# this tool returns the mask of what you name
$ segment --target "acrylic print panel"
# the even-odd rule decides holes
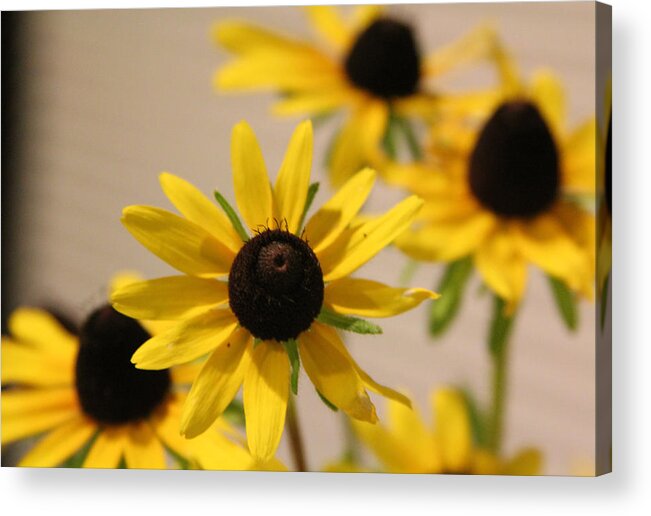
[[[3,231],[2,466],[136,468],[533,475],[594,475],[610,471],[610,111],[610,7],[589,2],[533,3],[65,11],[3,14],[3,57],[11,62],[2,80],[9,109],[3,111],[3,177],[5,225]]]

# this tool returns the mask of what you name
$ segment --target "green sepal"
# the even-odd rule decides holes
[[[465,257],[449,264],[446,268],[436,291],[442,296],[431,304],[429,327],[430,334],[435,337],[441,336],[446,330],[457,314],[460,307],[465,289],[473,268],[472,259],[469,257]]]
[[[317,321],[343,330],[361,334],[382,334],[382,330],[380,326],[360,318],[342,315],[334,313],[324,308],[323,307],[317,319]]]
[[[331,410],[337,413],[339,409],[333,404],[317,389],[315,389],[319,397],[324,404]]]
[[[311,184],[310,184],[307,192],[305,204],[300,220],[298,227],[299,235],[302,229],[308,212],[319,189],[320,183],[316,182]]]
[[[219,192],[215,190],[214,193],[215,198],[229,219],[233,227],[244,242],[246,242],[249,240],[249,236],[233,207],[229,203],[223,195]]]
[[[82,468],[88,454],[92,446],[99,434],[99,432],[96,432],[80,449],[67,459],[61,463],[60,467],[67,468]]]
[[[258,338],[254,338],[253,349],[254,349],[263,342],[263,340]]]
[[[489,348],[493,356],[498,356],[501,352],[509,336],[514,318],[514,315],[506,315],[505,312],[506,302],[498,296],[494,296],[493,316],[491,321],[489,333]]]
[[[549,282],[557,308],[567,328],[573,331],[578,327],[578,313],[575,294],[569,290],[565,283],[554,277],[548,276]]]
[[[298,395],[298,384],[300,368],[300,360],[297,342],[295,339],[290,339],[282,343],[286,350],[290,361],[291,369],[290,383],[291,389],[294,395]]]

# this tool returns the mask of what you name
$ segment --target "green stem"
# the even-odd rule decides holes
[[[505,315],[505,302],[495,295],[493,318],[491,324],[489,340],[493,370],[492,375],[492,403],[489,422],[488,435],[488,448],[495,453],[499,453],[502,445],[508,386],[508,349],[509,339],[515,315]]]
[[[358,445],[357,441],[352,425],[350,418],[346,414],[342,414],[342,418],[344,429],[345,446],[344,455],[344,459],[349,462],[354,463],[357,461],[359,453],[358,452]]]
[[[303,442],[295,403],[294,396],[291,392],[289,395],[287,411],[287,424],[290,441],[290,445],[294,461],[295,467],[297,471],[308,471],[305,456]]]
[[[422,151],[410,120],[404,117],[400,117],[399,119],[403,134],[407,143],[411,156],[414,161],[420,161],[422,158]]]

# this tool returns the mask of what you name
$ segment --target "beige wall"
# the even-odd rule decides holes
[[[229,149],[230,128],[241,119],[248,119],[258,134],[270,169],[277,168],[295,121],[272,119],[268,111],[271,95],[221,96],[211,90],[211,73],[227,56],[213,47],[208,36],[212,21],[235,15],[304,36],[310,34],[299,10],[291,8],[249,9],[137,10],[33,13],[29,19],[31,81],[24,85],[28,101],[25,175],[21,179],[19,210],[7,223],[21,225],[18,246],[11,250],[21,267],[16,271],[20,302],[60,301],[80,316],[103,301],[106,279],[122,268],[140,269],[148,278],[170,273],[170,269],[134,241],[119,223],[121,208],[133,203],[169,206],[158,187],[157,174],[167,169],[197,184],[206,193],[216,187],[232,198]],[[594,444],[594,305],[582,303],[580,330],[569,335],[557,316],[543,276],[534,272],[513,339],[511,402],[509,406],[506,446],[508,452],[532,443],[545,451],[548,473],[568,473],[575,461],[592,460]],[[594,112],[594,10],[592,2],[544,4],[401,6],[394,9],[417,24],[425,50],[437,47],[487,19],[495,22],[527,72],[541,65],[553,67],[567,84],[571,122],[577,122]],[[355,358],[377,379],[393,386],[406,387],[424,409],[429,389],[447,381],[467,385],[487,401],[487,357],[484,340],[490,300],[473,295],[479,285],[475,280],[458,321],[442,341],[433,344],[425,334],[426,307],[384,322],[385,336],[348,339]],[[339,418],[320,403],[309,383],[302,378],[299,405],[312,469],[337,455],[341,436]],[[385,251],[359,274],[396,284],[402,257],[394,250]],[[400,196],[382,185],[373,195],[368,208],[380,211]],[[322,159],[330,133],[329,129],[317,133],[314,177],[323,180]],[[441,269],[425,265],[414,278],[413,285],[433,286]],[[489,79],[488,70],[480,70],[471,77],[483,83]],[[330,190],[323,187],[314,205],[326,199]],[[287,458],[285,442],[280,453]]]

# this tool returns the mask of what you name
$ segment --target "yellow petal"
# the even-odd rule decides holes
[[[136,319],[161,319],[166,320],[183,319],[197,315],[212,306],[219,305],[228,301],[228,287],[227,283],[213,279],[188,276],[173,276],[129,284],[113,292],[111,299],[114,308],[118,311]]]
[[[307,6],[305,8],[308,14],[308,18],[313,28],[329,43],[336,49],[343,50],[349,43],[352,37],[352,33],[349,26],[342,17],[339,8],[335,6]]]
[[[289,393],[289,380],[290,368],[288,356],[284,349],[280,344],[273,341],[263,341],[251,351],[251,364],[246,371],[244,379],[243,398],[246,421],[247,439],[250,451],[257,461],[265,462],[271,459],[275,453],[280,441],[283,432]]]
[[[596,185],[596,145],[597,133],[596,118],[591,118],[572,133],[564,144],[562,154],[562,178],[564,191],[577,194],[595,194]]]
[[[325,281],[332,281],[348,275],[363,265],[407,229],[423,204],[422,200],[416,196],[411,196],[398,204],[385,214],[370,221],[358,227],[343,232],[337,240],[318,257],[320,261]]]
[[[334,330],[319,324],[313,324],[310,330],[300,335],[299,340],[299,350],[301,359],[306,372],[319,392],[334,405],[353,418],[373,423],[377,421],[376,411],[366,392],[362,381],[348,355],[342,352],[340,339]]]
[[[66,357],[64,353],[51,354],[47,351],[41,350],[28,345],[19,344],[3,337],[2,344],[1,378],[2,384],[16,383],[34,386],[71,386],[74,382],[74,375],[75,359],[74,352],[70,352]]]
[[[207,430],[223,412],[236,395],[243,381],[245,373],[249,365],[249,356],[245,352],[251,341],[250,334],[245,329],[240,329],[213,351],[203,366],[193,385],[185,403],[181,420],[181,433],[189,438],[195,437]]]
[[[432,437],[430,431],[425,425],[418,411],[415,409],[393,400],[389,400],[388,405],[388,425],[393,435],[402,443],[405,448],[409,449],[414,457],[419,457],[425,463],[430,460],[433,452],[432,441]]]
[[[6,391],[2,393],[2,403],[1,407],[2,415],[2,444],[14,441],[43,432],[71,420],[80,413],[76,392],[73,388],[65,388]]]
[[[84,445],[92,436],[97,429],[96,425],[92,422],[84,417],[80,415],[60,426],[51,432],[33,447],[21,460],[18,465],[22,467],[56,467],[75,453],[81,449]]]
[[[165,456],[165,451],[161,442],[148,424],[144,422],[139,422],[129,425],[128,437],[125,442],[124,449],[124,456],[127,467],[131,469],[166,469]]]
[[[299,225],[303,212],[310,179],[310,172],[312,163],[313,143],[312,123],[308,120],[301,123],[293,133],[278,174],[274,189],[274,196],[277,211],[281,223],[286,221],[288,229],[291,233],[298,233]]]
[[[197,188],[188,182],[172,174],[165,172],[160,175],[161,186],[165,194],[176,208],[189,220],[209,231],[209,232],[235,255],[242,246],[242,241],[228,218],[219,207],[202,194]]]
[[[273,113],[279,115],[307,115],[314,116],[334,111],[343,106],[351,104],[356,97],[355,93],[343,84],[339,87],[316,91],[308,91],[300,93],[296,93],[278,100],[273,106]]]
[[[440,389],[432,395],[432,403],[435,416],[435,434],[440,446],[446,470],[450,472],[458,472],[465,471],[468,467],[472,451],[472,437],[470,423],[464,400],[461,394],[451,389]]]
[[[412,309],[427,299],[436,299],[439,295],[426,289],[412,288],[394,288],[381,283],[369,280],[348,278],[343,278],[327,284],[325,291],[325,303],[337,313],[346,314],[355,314],[360,316],[376,318],[393,316]]]
[[[533,75],[530,95],[542,114],[554,135],[558,137],[564,134],[566,114],[566,105],[564,89],[560,80],[554,73],[548,70],[540,70]]]
[[[237,204],[244,220],[250,229],[254,230],[260,225],[270,224],[273,214],[273,200],[272,191],[262,153],[255,135],[252,129],[245,121],[241,121],[233,128],[231,147],[231,156],[233,171],[234,188]]]
[[[430,470],[421,466],[421,461],[422,455],[414,454],[412,449],[400,440],[383,425],[379,423],[375,424],[353,420],[352,423],[355,433],[361,442],[371,450],[374,455],[382,464],[382,470],[388,473],[426,473]]]
[[[488,26],[479,26],[461,38],[439,49],[427,57],[424,64],[424,73],[430,77],[439,77],[451,71],[467,65],[479,60],[488,58],[494,51],[497,39],[497,36],[494,29]]]
[[[172,378],[172,382],[176,385],[187,384],[191,385],[197,377],[205,361],[200,360],[189,363],[177,365],[170,369],[170,373]]]
[[[213,429],[194,439],[189,440],[189,447],[192,458],[197,461],[198,465],[204,470],[237,471],[256,470],[256,461],[245,448],[233,442]]]
[[[140,369],[163,369],[179,364],[190,362],[208,353],[230,338],[239,323],[230,310],[211,310],[176,325],[166,332],[157,335],[145,342],[133,355],[132,362]]]
[[[541,475],[542,471],[543,457],[539,450],[531,448],[522,450],[508,462],[504,467],[501,474],[508,475]]]
[[[364,204],[374,185],[376,174],[373,170],[366,168],[353,176],[312,216],[306,225],[305,236],[314,252],[318,254],[335,240],[350,223]]]
[[[335,139],[329,163],[329,168],[331,183],[336,187],[340,186],[363,167],[369,165],[379,165],[384,162],[380,144],[385,133],[389,114],[386,102],[367,99],[354,111]]]
[[[10,316],[8,322],[9,333],[15,341],[27,343],[54,356],[58,355],[66,359],[73,357],[77,350],[77,339],[63,328],[58,322],[55,317],[44,310],[35,308],[17,308]]]
[[[215,24],[212,29],[212,37],[216,43],[223,46],[228,50],[235,53],[244,54],[257,51],[265,48],[286,49],[290,50],[300,47],[300,43],[285,37],[249,23],[232,20],[220,22]]]
[[[488,286],[503,299],[507,302],[507,311],[511,312],[518,304],[523,294],[526,285],[527,275],[527,264],[525,258],[518,249],[517,242],[513,235],[510,231],[502,229],[496,231],[490,236],[486,240],[477,251],[475,255],[475,265]]]
[[[117,468],[123,455],[128,438],[128,428],[123,426],[110,426],[102,429],[93,443],[85,460],[83,466],[85,468],[97,468],[112,469]]]
[[[352,22],[356,31],[360,31],[364,29],[385,12],[385,6],[367,4],[365,5],[359,5],[352,7]]]
[[[395,245],[406,254],[414,259],[424,261],[453,261],[473,253],[483,242],[495,226],[495,218],[489,213],[485,211],[476,211],[470,216],[429,223],[417,229],[411,229],[405,232],[396,239]]]
[[[575,290],[579,290],[583,284],[586,273],[586,264],[585,255],[563,226],[558,218],[550,214],[543,214],[526,224],[517,225],[515,233],[519,247],[523,255],[550,275],[560,278],[567,283],[569,287]]]
[[[122,222],[132,235],[151,252],[178,270],[187,274],[199,276],[210,276],[227,274],[230,269],[233,253],[212,236],[208,231],[184,218],[159,208],[144,206],[129,206],[123,210]]]

